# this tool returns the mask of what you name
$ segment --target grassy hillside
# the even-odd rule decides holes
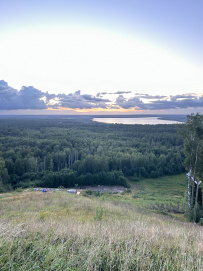
[[[0,270],[189,270],[202,270],[203,242],[203,231],[199,226],[175,220],[167,216],[151,213],[141,206],[137,207],[135,203],[137,199],[133,197],[135,190],[131,194],[94,197],[85,197],[81,195],[72,195],[65,192],[50,192],[46,193],[27,191],[27,192],[4,194],[0,196]],[[148,192],[153,190],[145,184],[144,192]]]

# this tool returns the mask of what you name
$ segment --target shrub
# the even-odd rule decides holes
[[[15,189],[15,192],[23,192],[23,188],[21,187],[19,187]]]

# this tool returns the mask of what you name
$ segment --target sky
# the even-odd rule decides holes
[[[202,31],[203,23],[203,0],[197,0],[105,0],[73,0],[34,0],[0,0],[0,114],[180,114],[203,113],[203,35]]]

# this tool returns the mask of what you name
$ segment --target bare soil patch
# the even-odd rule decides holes
[[[102,193],[106,192],[107,193],[122,193],[126,191],[128,189],[122,186],[107,186],[99,185],[97,186],[88,186],[80,187],[81,190],[86,189],[84,190],[89,190],[98,192]]]

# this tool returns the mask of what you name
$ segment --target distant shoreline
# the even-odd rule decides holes
[[[157,119],[173,121],[178,122],[186,122],[187,118],[187,115],[161,115],[157,114],[149,115],[151,114],[142,115],[144,114],[124,115],[98,115],[94,114],[96,115],[0,115],[0,119],[63,119],[88,120],[90,121],[94,119],[95,118],[120,118],[124,119],[129,118],[129,119],[142,118],[157,118]]]

